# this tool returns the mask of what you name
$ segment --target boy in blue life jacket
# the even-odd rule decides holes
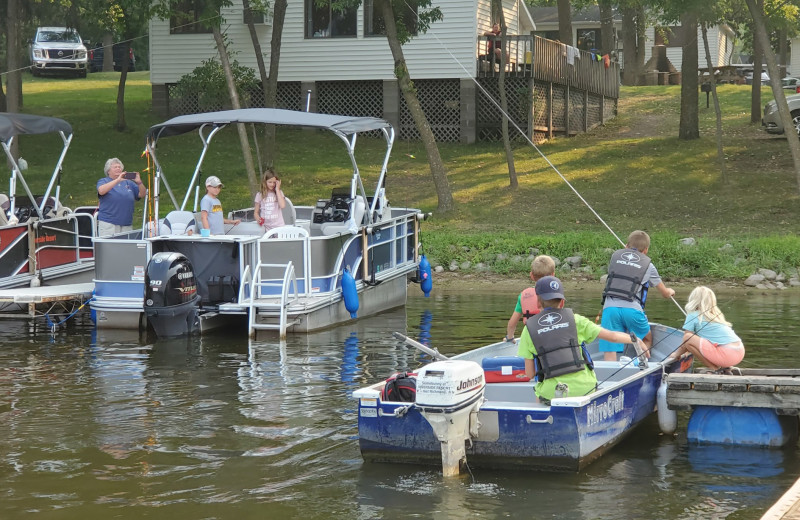
[[[629,334],[607,330],[597,325],[590,320],[564,307],[565,301],[561,281],[554,276],[546,276],[536,281],[535,288],[541,313],[529,319],[521,335],[517,355],[525,359],[526,375],[533,378],[538,376],[538,382],[535,387],[535,393],[540,400],[547,402],[554,397],[557,385],[566,385],[567,391],[562,396],[582,396],[592,392],[598,383],[592,365],[581,347],[584,342],[590,342],[598,338],[621,344],[641,341]]]
[[[642,339],[648,350],[653,342],[649,322],[644,311],[644,307],[649,287],[655,287],[664,298],[671,298],[676,292],[672,289],[666,287],[651,260],[647,255],[650,245],[650,236],[645,232],[637,229],[629,235],[626,247],[613,252],[608,269],[608,276],[603,294],[601,326],[610,330],[631,333]],[[600,340],[598,349],[604,353],[604,360],[611,361],[617,360],[617,353],[622,352],[625,347]]]
[[[529,318],[539,312],[538,302],[534,287],[529,287],[520,293],[514,312],[508,322],[506,334],[504,341],[514,341],[516,327],[521,318],[525,324]],[[545,255],[537,255],[531,263],[530,278],[534,283],[542,277],[555,275],[555,263],[551,256]]]

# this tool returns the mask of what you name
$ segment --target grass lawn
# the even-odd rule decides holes
[[[387,195],[392,205],[418,207],[435,215],[422,226],[428,254],[441,264],[456,261],[486,262],[499,272],[525,270],[525,262],[497,259],[497,254],[528,256],[532,247],[561,258],[580,253],[595,270],[601,270],[608,257],[607,248],[617,248],[618,242],[542,157],[542,153],[623,241],[633,229],[645,229],[653,238],[653,256],[666,276],[742,277],[758,266],[787,270],[800,265],[798,186],[785,138],[768,136],[759,126],[749,123],[750,86],[719,85],[723,117],[725,173],[721,173],[717,160],[713,103],[705,109],[705,96],[700,95],[700,140],[678,140],[680,86],[622,87],[617,117],[602,127],[574,138],[559,138],[535,148],[516,144],[515,157],[520,188],[510,190],[502,143],[440,144],[457,208],[451,215],[436,215],[436,196],[423,148],[419,142],[397,141],[389,165]],[[148,165],[141,156],[146,128],[161,121],[151,114],[148,72],[129,73],[126,91],[127,131],[115,131],[118,73],[94,73],[86,79],[34,78],[24,75],[24,112],[62,117],[73,125],[75,136],[65,162],[62,193],[68,206],[96,203],[94,187],[107,157],[120,157],[128,170],[144,170]],[[310,204],[348,182],[350,165],[339,139],[318,131],[280,130],[276,163],[286,194],[297,204]],[[235,129],[228,129],[213,140],[202,175],[219,174],[226,186],[221,198],[226,210],[252,205]],[[158,155],[173,189],[181,199],[200,151],[200,141],[196,134],[160,140]],[[35,193],[43,193],[61,143],[56,136],[22,138],[21,154],[31,166],[25,176]],[[367,184],[376,178],[382,157],[382,141],[360,138],[357,157]],[[676,245],[679,238],[692,236],[700,243],[688,254]],[[721,257],[717,250],[726,243],[733,245]],[[767,87],[762,90],[763,103],[772,98]]]

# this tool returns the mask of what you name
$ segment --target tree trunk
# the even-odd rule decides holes
[[[679,139],[690,140],[699,138],[698,101],[698,44],[696,36],[698,24],[696,13],[687,11],[681,15],[681,24],[684,37],[684,43],[682,49],[682,59],[681,104],[679,134]]]
[[[287,0],[275,0],[273,11],[273,22],[271,40],[271,49],[269,75],[267,83],[267,88],[265,92],[265,106],[270,107],[277,107],[277,91],[282,34],[287,6]],[[276,151],[275,140],[275,134],[276,130],[274,126],[266,127],[265,134],[265,154],[267,154],[267,164],[272,165],[274,160],[274,156]]]
[[[262,94],[264,98],[264,107],[270,107],[267,103],[268,91],[268,77],[266,67],[260,42],[254,23],[249,0],[242,0],[244,20],[247,26],[257,63],[257,68],[261,82]],[[259,155],[259,166],[263,163],[267,166],[274,166],[274,161],[272,157],[272,153],[267,153],[267,146],[265,142],[265,148]],[[258,189],[258,185],[254,186],[250,185],[250,190],[252,196]],[[257,146],[258,141],[254,131],[254,142]],[[272,134],[274,142],[274,130]],[[263,173],[259,170],[259,176]],[[274,125],[264,125],[268,127]]]
[[[9,112],[19,112],[21,105],[21,77],[19,57],[20,55],[18,44],[19,40],[18,36],[19,6],[18,0],[8,0],[7,3],[6,36],[7,49],[6,56],[9,71],[6,77],[6,98],[7,107]]]
[[[114,68],[114,61],[113,48],[114,38],[112,32],[107,32],[102,36],[103,55],[102,72],[113,72]]]
[[[714,105],[716,118],[716,135],[717,153],[720,171],[723,183],[727,184],[727,179],[725,169],[724,153],[722,139],[722,128],[721,111],[716,87],[716,83],[713,72],[713,67],[708,40],[706,23],[704,21],[701,25],[705,53],[708,70],[710,71],[710,83],[712,95],[714,101]]]
[[[9,73],[6,76],[6,103],[8,112],[19,112],[21,105],[21,73],[19,69],[19,61],[18,34],[17,25],[19,18],[19,7],[18,0],[7,0],[6,41],[6,56]],[[11,153],[15,158],[19,157],[18,138],[12,142]]]
[[[615,41],[616,39],[613,16],[614,16],[613,6],[610,0],[598,0],[601,23],[601,33],[600,50],[602,54],[609,54],[615,50]]]
[[[5,70],[2,66],[2,62],[0,62],[0,112],[7,112],[7,104],[6,99],[5,90],[3,86],[3,78],[5,75],[1,73]],[[1,33],[6,33],[5,28],[3,28]]]
[[[126,38],[125,42],[122,44],[123,48],[123,57],[122,68],[119,83],[116,103],[117,113],[117,122],[116,127],[118,131],[123,131],[127,129],[127,126],[125,116],[125,106],[124,101],[126,81],[130,63],[129,55],[130,53],[130,39]],[[104,53],[104,67],[105,65],[105,55]]]
[[[753,37],[753,69],[751,91],[751,111],[750,115],[751,123],[758,124],[761,120],[762,111],[761,98],[761,78],[764,49],[763,49],[759,38]],[[763,0],[757,0],[756,7],[760,12],[763,12]],[[754,19],[751,29],[753,35],[756,35],[756,23]]]
[[[792,122],[785,94],[779,81],[771,81],[771,87],[781,118],[793,162],[798,185],[798,191],[800,191],[800,140]],[[771,75],[778,75],[778,69],[774,54],[769,46],[769,39],[767,34],[763,11],[761,3],[756,0],[745,0],[749,10],[754,20],[754,33],[764,50],[764,55],[766,59],[768,70]]]
[[[627,7],[622,9],[623,23],[623,84],[627,86],[633,86],[638,83],[640,74],[639,60],[638,56],[639,52],[637,48],[638,42],[638,34],[636,28],[636,19],[637,13],[635,8]]]
[[[212,30],[215,41],[216,42],[221,63],[224,71],[233,109],[240,109],[241,107],[227,51],[220,31],[218,27],[214,26]],[[246,129],[244,124],[238,122],[237,127],[249,184],[254,187],[259,185],[255,170]]]
[[[454,203],[447,178],[447,174],[433,134],[423,110],[416,96],[416,91],[410,78],[404,57],[402,47],[398,39],[395,19],[391,1],[382,2],[382,10],[384,18],[387,39],[394,61],[394,70],[400,88],[425,148],[438,199],[438,210],[446,213],[454,209]]]
[[[559,38],[562,43],[572,46],[573,44],[571,9],[570,0],[557,0],[557,7],[559,22]]]
[[[507,51],[509,44],[506,40],[507,30],[501,0],[494,0],[493,3],[500,7],[498,10],[501,29],[501,35],[502,49],[500,61],[500,70],[498,80],[498,84],[500,101],[502,134],[504,147],[509,174],[510,187],[515,190],[518,186],[518,181],[515,168],[514,156],[510,141],[509,132],[508,109],[507,96],[505,88],[505,71],[507,59]]]
[[[778,42],[778,50],[779,78],[782,79],[787,75],[788,55],[788,40],[787,31],[785,28],[779,30],[777,34]]]

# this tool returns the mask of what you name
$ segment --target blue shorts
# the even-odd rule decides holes
[[[633,333],[640,339],[644,338],[650,331],[650,326],[647,318],[644,312],[635,309],[615,307],[604,308],[602,312],[601,326],[607,330],[623,332]],[[622,352],[624,349],[624,344],[610,342],[600,339],[598,344],[600,352]]]

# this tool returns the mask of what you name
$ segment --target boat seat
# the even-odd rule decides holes
[[[359,228],[363,221],[364,215],[366,211],[366,203],[363,197],[359,195],[355,199],[351,205],[352,213],[351,217],[343,222],[327,222],[320,225],[322,235],[353,234],[357,233]]]
[[[8,211],[10,207],[10,201],[9,197],[5,194],[0,194],[0,226],[4,226],[8,224]]]
[[[309,237],[309,231],[299,226],[279,226],[281,227],[274,228],[266,232],[264,238],[302,238]]]
[[[288,197],[284,197],[285,199],[285,207],[281,210],[283,216],[284,224],[288,226],[294,225],[296,222],[296,211],[292,202]]]
[[[189,211],[181,211],[175,210],[167,214],[162,223],[159,229],[159,236],[170,235],[180,235],[189,234],[189,230],[193,233],[197,231],[195,217],[193,213]]]
[[[42,214],[45,219],[52,218],[56,217],[59,213],[60,203],[56,201],[53,197],[49,197],[42,208]],[[35,199],[37,206],[40,206],[44,197],[40,196]],[[32,214],[32,218],[35,214],[35,209]]]

